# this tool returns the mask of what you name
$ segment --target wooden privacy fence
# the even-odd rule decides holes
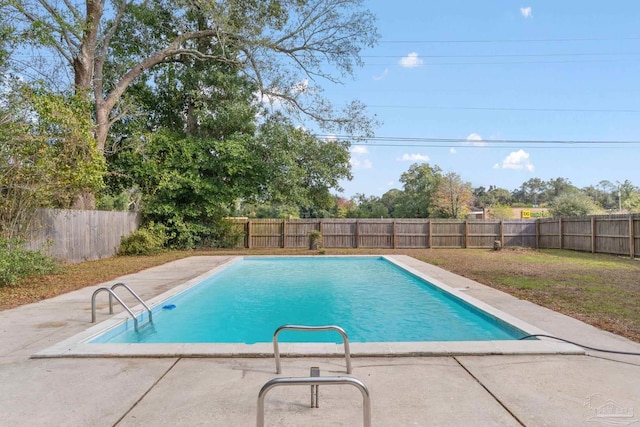
[[[626,215],[611,215],[538,219],[538,248],[552,248],[622,255],[627,255],[633,258],[640,253],[640,215],[636,214]]]
[[[452,220],[430,219],[300,219],[290,220],[268,219],[254,219],[235,222],[244,229],[244,240],[240,242],[239,247],[250,248],[308,248],[310,231],[316,230],[322,233],[324,247],[331,248],[492,248],[496,240],[500,241],[503,247],[526,247],[544,249],[564,249],[634,256],[640,253],[640,214],[629,215],[590,216],[525,220]]]
[[[253,219],[235,222],[244,229],[244,240],[240,242],[239,247],[252,248],[304,248],[309,246],[309,231],[316,230],[322,233],[323,247],[332,248],[491,248],[496,240],[500,240],[505,247],[536,247],[536,220],[445,220],[423,219],[300,219],[292,220]]]
[[[78,262],[103,258],[115,255],[120,245],[121,237],[128,235],[137,229],[139,224],[139,214],[132,212],[72,210],[43,209],[39,210],[27,239],[26,248],[31,249],[44,249],[46,253],[55,258],[62,259],[72,262]]]

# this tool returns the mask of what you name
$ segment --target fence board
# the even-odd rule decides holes
[[[412,220],[398,219],[396,222],[396,240],[397,248],[429,248],[429,237],[430,221],[426,220]]]
[[[483,221],[476,220],[467,222],[467,239],[466,248],[493,248],[495,240],[500,240],[501,226],[501,222],[498,220],[487,220]]]
[[[74,263],[114,256],[117,252],[122,237],[128,235],[137,229],[139,224],[139,214],[132,212],[68,210],[49,209],[38,210],[32,229],[27,236],[28,243],[24,246],[30,249],[42,249],[52,257]]]
[[[581,251],[591,251],[592,240],[591,221],[591,217],[586,216],[584,217],[579,217],[563,218],[562,226],[563,244],[563,249],[567,249]]]
[[[595,242],[596,248],[596,252],[605,253],[626,255],[630,255],[629,234],[629,216],[625,215],[614,215],[610,216],[595,216],[596,237]]]
[[[466,243],[465,238],[465,221],[433,221],[431,225],[431,232],[432,248],[464,248]]]
[[[357,235],[357,220],[329,219],[323,219],[322,222],[323,246],[329,248],[353,248],[357,247],[356,235]]]

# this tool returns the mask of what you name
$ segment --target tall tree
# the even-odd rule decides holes
[[[400,202],[395,210],[397,217],[412,218],[424,218],[429,217],[433,210],[433,197],[438,188],[442,178],[441,169],[437,165],[432,167],[428,163],[416,164],[410,166],[409,170],[401,175],[400,180],[403,184],[403,194]]]
[[[464,218],[470,211],[473,204],[473,193],[471,183],[463,181],[459,175],[453,172],[448,172],[441,179],[436,192],[433,198],[433,210],[439,216],[450,218]]]
[[[546,186],[544,197],[545,200],[552,200],[557,197],[563,194],[575,194],[579,192],[579,189],[573,185],[569,179],[560,177],[555,179],[551,179],[547,181]]]
[[[234,65],[254,81],[262,95],[279,102],[284,109],[310,117],[324,126],[341,128],[347,131],[368,131],[370,122],[363,114],[363,105],[355,101],[340,113],[320,93],[319,87],[312,86],[316,80],[339,82],[339,76],[351,74],[356,66],[361,65],[360,52],[364,46],[371,46],[378,38],[372,14],[363,8],[363,0],[277,0],[255,1],[240,0],[175,2],[164,0],[139,1],[113,0],[66,0],[62,2],[51,0],[16,0],[2,4],[2,13],[16,21],[24,42],[53,52],[72,70],[74,91],[86,101],[93,101],[94,111],[86,111],[87,117],[93,117],[98,150],[104,151],[109,130],[113,124],[128,113],[121,102],[127,89],[150,69],[188,57],[210,64],[228,63]],[[113,58],[117,50],[124,59],[114,63]],[[115,50],[112,42],[117,36],[122,43]],[[335,75],[326,70],[336,70]]]
[[[552,201],[550,210],[553,216],[580,216],[598,213],[598,207],[591,198],[585,195],[577,193],[564,193],[557,197]]]
[[[490,207],[498,205],[510,205],[512,200],[512,196],[508,189],[499,188],[491,184],[488,190],[483,187],[479,187],[473,190],[473,194],[477,207]]]
[[[351,199],[356,208],[352,210],[348,213],[348,217],[353,218],[382,218],[389,217],[389,213],[386,207],[382,202],[380,198],[376,196],[370,196],[368,197],[363,194],[357,194]]]

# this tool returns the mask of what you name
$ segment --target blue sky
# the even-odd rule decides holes
[[[640,141],[640,28],[640,2],[633,0],[614,2],[592,1],[462,1],[376,0],[365,2],[377,16],[381,41],[375,48],[363,52],[365,66],[341,86],[326,86],[325,95],[337,104],[353,99],[362,100],[383,124],[376,131],[376,140],[352,147],[353,181],[343,183],[345,198],[360,193],[379,196],[392,188],[403,188],[398,178],[415,162],[426,162],[457,173],[476,187],[494,185],[512,190],[531,178],[551,179],[563,176],[579,187],[594,185],[602,180],[619,181],[629,180],[640,186],[639,159],[640,143],[630,144],[599,143],[593,144],[540,143],[534,141]],[[432,142],[433,138],[449,140]]]

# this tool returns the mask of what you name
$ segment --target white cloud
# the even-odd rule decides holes
[[[414,52],[411,52],[406,56],[400,59],[399,63],[402,67],[409,68],[419,67],[419,66],[423,65],[424,61],[420,59],[418,53]]]
[[[374,75],[372,78],[377,81],[385,79],[388,75],[389,73],[389,69],[387,68],[385,68],[381,75]]]
[[[479,134],[475,133],[471,133],[467,138],[466,141],[472,145],[477,146],[486,146],[487,144]]]
[[[532,18],[532,9],[529,5],[528,7],[521,7],[520,10],[521,15],[525,18]]]
[[[416,154],[412,154],[404,153],[402,157],[397,159],[399,161],[419,161],[424,162],[429,161],[429,156],[427,155],[415,153]]]
[[[368,159],[362,157],[369,153],[368,148],[364,146],[352,146],[350,149],[351,157],[349,161],[353,169],[369,169],[373,167],[372,162]]]
[[[368,148],[364,146],[353,146],[350,148],[350,152],[355,155],[363,155],[368,154]]]
[[[373,165],[372,166],[372,162],[368,159],[360,159],[355,157],[351,157],[350,162],[351,166],[355,169],[371,169]]]
[[[449,148],[451,149],[449,150],[451,154],[455,154],[457,153],[456,149],[452,147],[453,148]]]
[[[519,151],[511,152],[503,161],[501,166],[497,164],[493,167],[496,168],[519,170],[523,169],[531,172],[535,169],[530,159],[530,154],[525,151],[521,149]]]

